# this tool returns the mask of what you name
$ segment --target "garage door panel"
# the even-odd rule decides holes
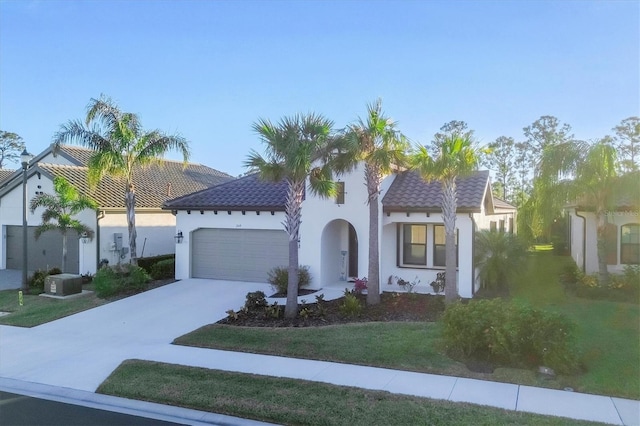
[[[31,226],[27,228],[27,240],[28,262],[27,266],[30,271],[41,270],[47,270],[53,267],[62,267],[62,235],[59,231],[55,230],[44,232],[36,241],[35,236],[35,227]],[[23,241],[22,226],[7,226],[6,231],[7,238],[6,247],[6,264],[8,269],[21,269],[23,262]],[[79,238],[77,232],[70,229],[67,233],[67,266],[65,272],[78,273],[79,267],[79,246],[78,242]]]
[[[204,278],[249,281],[266,282],[268,271],[275,266],[286,265],[288,261],[288,237],[284,231],[272,230],[260,230],[209,228],[194,231],[192,238],[192,276],[196,278]]]

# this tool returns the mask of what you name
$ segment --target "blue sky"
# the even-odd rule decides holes
[[[416,143],[427,143],[445,121],[466,120],[482,144],[503,135],[523,139],[522,129],[543,115],[553,115],[572,126],[576,137],[588,140],[604,136],[623,119],[640,113],[640,1],[361,1],[121,1],[13,1],[0,0],[0,129],[20,134],[35,155],[47,147],[54,133],[69,119],[84,118],[87,102],[103,93],[112,97],[123,110],[138,113],[145,128],[181,134],[191,142],[192,160],[235,175],[245,172],[242,163],[251,149],[263,151],[259,140],[250,127],[260,116],[275,121],[286,115],[314,111],[328,116],[338,129],[366,113],[366,104],[381,96],[385,111],[398,122],[401,130]]]

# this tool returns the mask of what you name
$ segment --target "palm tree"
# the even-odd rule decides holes
[[[85,234],[91,240],[94,235],[94,231],[86,225],[72,217],[86,209],[97,209],[97,203],[88,197],[79,194],[78,190],[74,187],[63,177],[56,177],[54,180],[54,187],[55,195],[43,193],[37,195],[30,201],[30,210],[32,214],[38,207],[43,207],[42,222],[35,230],[35,238],[37,239],[45,232],[52,230],[58,230],[62,235],[62,271],[66,272],[67,248],[67,234],[69,230],[74,230],[80,235]]]
[[[378,200],[382,178],[390,173],[392,169],[404,166],[406,161],[406,153],[409,147],[407,140],[396,127],[396,123],[384,115],[380,98],[374,103],[367,106],[368,113],[365,121],[361,118],[347,127],[345,134],[345,150],[338,158],[337,168],[342,171],[352,170],[358,163],[363,162],[365,167],[365,179],[368,195],[367,201],[369,208],[369,230],[368,281],[367,304],[380,304],[379,243],[379,209]]]
[[[517,235],[506,233],[487,230],[476,232],[475,238],[474,255],[474,263],[479,273],[479,279],[483,288],[497,290],[505,289],[508,281],[521,271],[521,266],[526,258],[526,247]]]
[[[413,154],[411,160],[412,167],[428,182],[435,180],[441,182],[442,194],[442,213],[445,231],[445,250],[446,254],[445,267],[446,274],[445,299],[447,303],[455,301],[458,296],[456,268],[455,226],[456,218],[457,202],[456,179],[469,174],[476,170],[480,155],[480,151],[474,146],[470,133],[464,134],[455,132],[439,139],[433,146],[431,150],[435,151],[433,157],[425,146],[420,146]]]
[[[570,141],[549,146],[544,150],[539,166],[540,173],[538,182],[541,196],[548,200],[547,204],[561,206],[567,202],[577,200],[582,204],[594,209],[597,226],[597,253],[600,285],[606,285],[608,281],[606,234],[608,222],[606,213],[609,208],[615,207],[615,203],[619,196],[625,192],[638,191],[638,174],[629,173],[621,176],[617,173],[620,168],[616,149],[610,143],[610,139],[606,137],[593,144],[581,141]]]
[[[289,238],[289,253],[287,299],[285,310],[285,317],[294,318],[297,314],[298,278],[298,250],[302,203],[305,191],[305,185],[308,177],[311,192],[322,197],[334,196],[336,191],[329,162],[336,141],[332,136],[332,122],[321,115],[311,113],[306,115],[300,114],[282,119],[276,125],[265,119],[259,119],[252,127],[266,145],[266,158],[252,149],[244,165],[259,172],[262,179],[274,182],[287,181],[288,189],[285,210],[284,228]]]
[[[136,197],[134,183],[134,173],[137,168],[147,166],[152,163],[161,161],[161,157],[171,150],[180,151],[186,164],[190,155],[188,143],[183,137],[175,135],[167,135],[158,130],[144,131],[137,114],[122,112],[110,98],[103,95],[98,99],[92,98],[88,105],[85,123],[75,119],[63,125],[54,137],[54,146],[57,150],[64,143],[76,143],[89,148],[95,151],[88,161],[88,185],[95,187],[106,174],[120,179],[124,182],[125,203],[127,215],[131,263],[137,264],[135,213]]]

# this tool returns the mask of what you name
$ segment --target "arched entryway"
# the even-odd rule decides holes
[[[345,220],[337,219],[328,223],[323,230],[321,241],[321,273],[323,285],[329,285],[342,281],[346,281],[351,277],[356,277],[359,275],[358,266],[358,236],[352,224]]]

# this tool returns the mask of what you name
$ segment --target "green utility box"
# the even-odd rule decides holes
[[[46,294],[61,296],[65,296],[80,293],[82,292],[82,276],[74,274],[59,274],[55,275],[50,275],[45,278],[45,284],[44,288]]]

